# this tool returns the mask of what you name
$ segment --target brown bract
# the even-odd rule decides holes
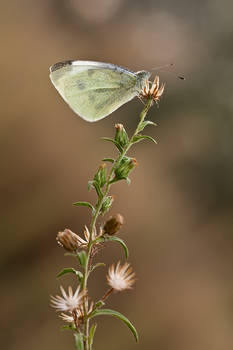
[[[155,101],[157,104],[164,91],[165,85],[163,82],[160,87],[159,84],[159,76],[156,76],[153,82],[153,83],[148,80],[147,79],[146,84],[144,88],[140,94],[140,97],[148,99],[149,98],[151,98],[151,106]]]

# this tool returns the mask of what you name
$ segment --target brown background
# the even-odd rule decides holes
[[[109,62],[128,67],[135,71],[171,63],[175,64],[175,75],[160,71],[161,80],[166,82],[166,90],[158,110],[155,106],[150,112],[150,118],[160,125],[156,128],[148,128],[147,132],[158,139],[158,146],[148,143],[137,144],[130,154],[138,159],[139,165],[132,175],[131,187],[122,182],[111,189],[115,199],[111,213],[121,212],[127,221],[120,235],[129,244],[130,260],[137,273],[137,283],[132,291],[113,295],[107,305],[125,314],[136,326],[140,334],[140,344],[136,345],[130,332],[120,321],[110,318],[99,318],[95,350],[111,349],[214,350],[233,348],[233,286],[232,223],[233,193],[232,176],[233,172],[232,153],[233,140],[232,101],[233,46],[232,1],[202,0],[190,1],[90,0],[15,0],[1,2],[1,92],[1,265],[1,348],[7,350],[27,350],[74,349],[73,338],[69,332],[59,332],[61,322],[49,305],[49,295],[58,293],[59,283],[76,285],[70,277],[57,281],[55,275],[62,267],[74,264],[72,258],[63,256],[63,250],[58,248],[55,239],[57,231],[68,227],[79,234],[89,221],[89,209],[72,207],[72,202],[79,200],[95,201],[94,193],[87,192],[87,185],[102,158],[114,154],[113,146],[100,140],[101,136],[113,136],[115,122],[122,122],[131,133],[135,128],[142,105],[136,99],[116,111],[112,116],[97,123],[90,124],[77,117],[60,98],[48,79],[48,66],[65,59],[85,59]],[[104,268],[91,277],[91,295],[98,299],[106,290]],[[123,258],[122,250],[118,246],[111,245],[100,254],[99,260],[108,264]],[[186,76],[185,83],[175,78],[178,72]]]

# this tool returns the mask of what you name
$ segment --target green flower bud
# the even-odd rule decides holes
[[[123,125],[121,124],[115,124],[116,131],[115,136],[115,141],[118,142],[121,147],[125,147],[128,144],[129,140],[128,136],[125,130]]]
[[[101,189],[106,183],[107,175],[106,164],[104,163],[100,165],[98,170],[94,177],[94,181],[96,181],[100,187]]]
[[[126,179],[128,176],[130,172],[137,164],[137,162],[135,158],[125,157],[124,156],[119,165],[115,170],[115,181],[118,180],[122,179]]]
[[[107,196],[103,202],[102,205],[101,209],[101,213],[102,215],[107,212],[110,208],[113,202],[113,197],[111,196]]]

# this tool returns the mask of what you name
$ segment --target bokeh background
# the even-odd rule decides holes
[[[92,125],[77,117],[61,99],[49,81],[48,67],[61,60],[80,59],[110,62],[127,67],[134,71],[175,63],[172,75],[169,68],[159,71],[161,80],[166,82],[166,90],[159,107],[151,109],[149,117],[159,124],[157,128],[148,128],[147,132],[158,140],[158,145],[147,142],[136,145],[130,154],[137,157],[139,165],[131,176],[132,184],[119,183],[112,188],[115,201],[110,214],[121,212],[126,222],[120,236],[129,244],[130,260],[137,273],[137,283],[132,291],[113,295],[107,305],[123,313],[134,323],[140,334],[140,345],[136,344],[128,329],[118,320],[111,318],[99,318],[95,350],[111,349],[214,350],[233,348],[233,256],[232,252],[233,198],[233,98],[232,94],[233,24],[232,20],[233,2],[228,0],[164,1],[146,0],[14,0],[1,2],[1,83],[0,87],[1,105],[1,255],[1,347],[6,350],[29,350],[74,349],[73,336],[68,332],[60,332],[61,322],[49,304],[49,295],[59,292],[59,284],[74,285],[74,281],[66,275],[60,282],[54,276],[64,267],[70,266],[75,262],[69,257],[64,257],[62,249],[57,246],[55,239],[57,231],[67,227],[80,234],[90,219],[88,209],[72,207],[72,202],[79,200],[95,200],[94,192],[87,192],[87,181],[91,179],[102,158],[115,154],[112,145],[100,140],[102,136],[114,136],[114,123],[121,122],[130,133],[134,130],[143,104],[137,99],[123,106],[108,118]],[[100,269],[90,280],[91,296],[100,298],[106,290],[105,277],[106,269]],[[109,264],[124,258],[120,247],[109,244],[109,248],[102,251],[99,260]],[[182,73],[187,79],[182,82],[175,77]]]

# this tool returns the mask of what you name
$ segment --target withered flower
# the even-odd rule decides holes
[[[75,252],[80,248],[81,248],[83,244],[86,244],[86,241],[84,240],[78,235],[73,232],[69,229],[65,229],[64,231],[60,231],[57,235],[56,239],[57,239],[58,244],[65,248],[66,250],[71,252]]]
[[[152,99],[152,105],[155,101],[157,104],[164,91],[165,85],[163,82],[160,87],[159,84],[159,76],[156,76],[153,83],[148,80],[147,79],[146,84],[140,95],[140,97],[147,98],[147,99],[150,98]]]

